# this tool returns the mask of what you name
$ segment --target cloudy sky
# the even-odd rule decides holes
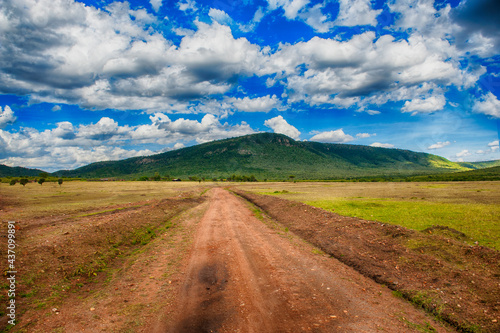
[[[500,103],[500,3],[496,0],[217,0],[137,0],[123,1],[101,0],[0,0],[0,163],[12,166],[34,167],[49,171],[75,168],[92,162],[158,153],[213,140],[265,131],[285,134],[299,140],[392,147],[432,153],[457,161],[499,160]]]

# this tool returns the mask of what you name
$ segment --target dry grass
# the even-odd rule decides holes
[[[45,183],[41,185],[34,183],[28,184],[24,187],[18,184],[12,186],[2,183],[0,185],[0,198],[3,202],[0,208],[4,210],[1,217],[5,220],[20,220],[38,217],[45,217],[53,215],[72,214],[80,212],[85,212],[115,205],[119,205],[155,199],[172,197],[181,192],[191,191],[201,186],[196,182],[98,182],[75,181],[63,183],[61,187],[55,183]],[[210,183],[205,183],[201,185],[209,187]]]

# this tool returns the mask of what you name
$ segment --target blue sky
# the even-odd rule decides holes
[[[122,1],[95,0],[3,0],[0,12],[0,164],[48,170],[70,169],[98,161],[119,159],[162,152],[209,141],[265,131],[286,134],[294,139],[400,148],[436,154],[454,161],[478,161],[499,159],[500,98],[500,3],[495,0],[265,0],[257,1],[140,0]]]

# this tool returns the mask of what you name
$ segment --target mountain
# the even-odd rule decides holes
[[[4,165],[0,164],[0,177],[10,177],[37,176],[44,171],[37,169],[31,169],[20,167],[11,167]]]
[[[481,169],[493,167],[498,166],[500,166],[500,160],[494,160],[492,161],[470,162],[458,162],[458,164],[464,167],[472,169]]]
[[[375,176],[398,176],[431,174],[464,170],[469,169],[439,156],[405,150],[343,144],[331,144],[296,141],[284,135],[268,133],[261,133],[239,137],[215,141],[160,154],[117,161],[98,162],[69,171],[60,171],[53,173],[60,176],[93,178],[116,177],[132,179],[142,176],[153,176],[157,171],[162,177],[167,175],[177,178],[185,178],[192,176],[211,178],[227,178],[232,175],[253,175],[260,180],[269,179],[277,180],[288,179],[291,174],[297,179],[308,179],[312,180]]]

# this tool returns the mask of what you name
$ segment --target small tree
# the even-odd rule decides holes
[[[42,185],[43,185],[43,184],[46,180],[44,178],[40,178],[38,181],[39,184]]]
[[[161,179],[161,177],[158,172],[155,172],[155,174],[152,178],[153,181],[160,181]]]
[[[20,184],[24,186],[28,183],[29,183],[29,180],[27,178],[23,178],[20,180]]]
[[[10,182],[10,184],[11,186],[16,184],[17,182],[17,180],[16,179],[12,179]]]
[[[293,180],[295,177],[295,175],[291,175],[289,176],[290,180]]]
[[[43,178],[45,179],[49,177],[49,174],[46,172],[41,172],[40,174],[39,172],[39,177]]]
[[[59,178],[58,181],[59,186],[61,186],[63,183],[63,179],[61,178]]]

